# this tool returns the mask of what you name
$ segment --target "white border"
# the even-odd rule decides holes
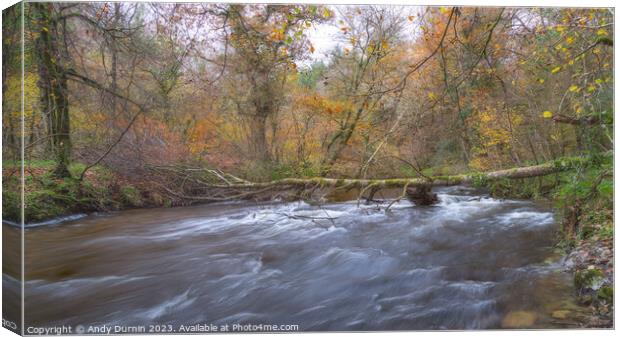
[[[328,4],[392,4],[430,6],[471,6],[512,7],[604,7],[615,8],[615,2],[610,0],[592,0],[588,1],[566,0],[561,1],[557,0],[538,1],[528,0],[515,1],[511,0],[500,1],[494,0],[475,0],[427,1],[414,0],[410,1],[396,0],[359,0],[355,1],[345,0],[334,1],[308,0],[301,1],[289,1],[299,3]],[[449,332],[433,331],[391,332],[363,333],[368,336],[380,336],[387,333],[400,336],[414,335],[419,336],[436,336],[441,335],[460,336],[493,335],[500,334],[504,336],[520,336],[533,334],[540,336],[563,336],[568,333],[575,336],[606,336],[615,335],[615,330],[538,330],[534,331],[528,330],[511,331],[497,330],[482,330],[462,332]],[[258,0],[244,0],[235,2],[256,3],[285,3],[288,1]],[[290,335],[321,336],[336,334],[334,331],[325,333],[286,333]],[[618,86],[617,81],[619,73],[618,67],[614,67],[614,98]],[[0,0],[2,10],[18,2],[11,0]],[[198,1],[191,1],[133,0],[141,2],[200,2]],[[620,159],[614,155],[614,185],[616,185],[615,171],[620,163]],[[0,332],[0,336],[15,336],[9,330],[2,328]],[[24,251],[24,237],[22,232],[22,279],[24,268]],[[618,205],[618,190],[614,187],[614,210]],[[617,219],[614,211],[614,247],[617,233],[616,228]],[[337,333],[338,336],[359,336],[361,333]],[[618,28],[614,16],[614,36],[618,36]],[[614,140],[618,130],[618,121],[614,122]],[[22,325],[24,324],[23,315],[23,279],[22,282]],[[22,119],[24,106],[23,87],[22,80]],[[617,65],[618,57],[614,47],[614,61]],[[246,336],[249,334],[225,334],[229,336]],[[614,109],[618,112],[618,102],[614,99]],[[23,18],[22,14],[22,43],[21,47],[23,53]],[[270,336],[274,334],[251,334],[255,336]],[[176,334],[167,336],[197,336],[195,335],[183,335]],[[234,2],[236,1],[205,1],[203,2]],[[617,316],[614,312],[614,322],[618,321]],[[24,63],[22,57],[22,75],[24,70]],[[76,0],[64,0],[64,2],[76,2]],[[618,299],[617,293],[614,300],[616,304]],[[0,240],[0,251],[3,246]],[[23,132],[23,120],[22,122],[22,134]],[[23,178],[23,166],[22,168],[22,180]],[[0,269],[2,264],[0,259]]]

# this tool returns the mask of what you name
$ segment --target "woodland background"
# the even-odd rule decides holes
[[[586,156],[610,152],[613,144],[613,11],[609,9],[353,6],[121,3],[25,3],[24,8],[24,50],[21,54],[21,6],[15,6],[3,11],[3,149],[6,204],[12,217],[10,205],[18,201],[21,112],[20,98],[23,79],[25,101],[23,126],[27,191],[28,219],[46,218],[79,206],[98,209],[119,208],[119,203],[137,206],[182,204],[179,194],[200,194],[200,184],[191,170],[204,172],[201,182],[232,174],[235,178],[256,181],[315,176],[361,178],[414,177],[484,171],[537,164],[569,156]],[[309,30],[326,25],[336,26],[338,46],[317,62]],[[584,170],[570,179],[571,195],[587,175],[581,197],[588,195],[593,180],[610,194],[613,183],[598,171],[589,176]],[[545,192],[540,180],[537,193]],[[44,204],[63,205],[50,209]]]

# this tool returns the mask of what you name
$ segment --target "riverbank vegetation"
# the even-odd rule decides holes
[[[613,233],[613,169],[609,154],[613,151],[613,11],[605,8],[515,8],[193,4],[103,3],[24,3],[24,54],[20,54],[22,4],[3,10],[3,219],[19,221],[22,177],[25,183],[25,221],[32,222],[77,212],[102,211],[133,207],[168,206],[247,197],[247,190],[223,193],[227,186],[292,178],[375,179],[408,178],[431,182],[431,177],[480,173],[559,162],[564,158],[590,158],[567,171],[516,180],[480,181],[496,195],[529,198],[545,197],[554,200],[563,220],[562,246],[569,248],[606,245]],[[298,198],[320,187],[309,183]]]
[[[25,203],[31,207],[24,207],[24,219],[25,223],[39,222],[67,215],[82,213],[101,212],[140,207],[170,207],[169,201],[156,193],[148,190],[146,186],[134,185],[104,166],[95,167],[87,173],[82,181],[77,179],[85,167],[85,164],[73,163],[68,166],[69,177],[59,178],[54,175],[55,161],[31,161],[25,165],[24,176],[25,181],[24,188]],[[21,198],[20,169],[19,164],[12,162],[4,162],[3,167],[5,187],[3,189],[3,219],[18,223],[21,216]]]

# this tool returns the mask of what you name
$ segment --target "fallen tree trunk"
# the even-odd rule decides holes
[[[538,165],[501,170],[491,172],[421,178],[361,179],[344,179],[319,177],[307,178],[288,178],[266,182],[251,182],[217,171],[213,177],[218,183],[208,182],[189,174],[182,179],[183,183],[181,190],[187,190],[187,181],[193,181],[199,185],[187,191],[176,192],[165,188],[168,193],[178,198],[200,201],[223,201],[249,199],[269,199],[275,196],[287,199],[310,199],[315,191],[322,190],[337,190],[360,189],[359,198],[362,198],[367,192],[369,200],[379,190],[389,188],[403,188],[403,194],[401,198],[406,196],[415,201],[421,200],[425,203],[429,203],[436,199],[429,195],[431,187],[476,184],[481,185],[486,182],[504,179],[518,179],[543,176],[572,169],[578,165],[584,163],[590,159],[582,157],[573,157],[560,159],[550,162]],[[214,170],[190,168],[185,172],[212,174]],[[284,191],[293,192],[284,197],[282,193],[278,194],[273,191],[283,192]],[[226,174],[229,179],[222,178]],[[260,194],[270,196],[266,198]]]
[[[272,186],[311,186],[317,184],[322,187],[338,187],[367,188],[371,186],[379,188],[402,187],[406,185],[411,187],[416,186],[451,186],[465,184],[470,184],[475,182],[490,181],[504,179],[516,179],[543,176],[567,170],[571,168],[573,163],[584,159],[581,158],[565,159],[565,162],[553,162],[532,166],[515,168],[484,173],[478,173],[448,176],[444,176],[424,178],[402,178],[380,179],[342,179],[317,177],[311,178],[288,178],[267,182],[249,183],[237,185],[238,186],[257,188],[264,188]],[[226,187],[219,184],[218,187]]]

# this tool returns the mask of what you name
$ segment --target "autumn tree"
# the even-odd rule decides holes
[[[340,14],[342,19],[338,22],[345,45],[334,55],[332,69],[328,74],[331,94],[337,96],[346,98],[347,103],[345,109],[337,118],[338,128],[330,135],[325,144],[325,154],[322,164],[323,173],[329,172],[347,146],[360,122],[374,112],[379,113],[386,112],[380,108],[391,104],[387,100],[400,79],[396,72],[392,58],[400,43],[402,26],[405,20],[394,8],[376,7],[366,7],[362,8],[348,8]]]
[[[12,6],[2,11],[3,20],[2,35],[2,89],[3,97],[2,104],[3,152],[5,159],[8,159],[8,155],[18,156],[19,113],[21,114],[19,93],[21,88],[18,88],[18,78],[21,73],[20,50],[21,52],[20,19],[21,6]]]
[[[113,110],[118,101],[123,102],[123,110],[127,111],[128,104],[143,112],[144,106],[126,95],[120,93],[117,77],[118,69],[117,60],[120,48],[130,50],[122,43],[137,29],[129,26],[131,20],[127,20],[118,7],[113,20],[103,19],[110,10],[109,4],[75,4],[27,3],[27,10],[29,35],[33,36],[33,48],[40,95],[39,108],[47,125],[47,136],[56,165],[53,173],[58,177],[70,177],[68,166],[72,156],[72,138],[70,105],[71,99],[79,98],[80,94],[71,88],[70,81],[79,87],[95,89],[103,98],[102,104],[112,103]],[[87,53],[86,49],[97,43],[97,39],[109,48],[101,48],[102,69],[106,69],[106,56],[112,55],[112,65],[111,84],[108,84],[108,72],[104,70],[104,76],[91,76],[93,63],[97,65]],[[130,76],[123,79],[131,85],[132,81]]]
[[[315,6],[230,5],[225,8],[211,12],[222,20],[228,28],[224,43],[231,46],[233,50],[227,57],[230,65],[226,70],[230,81],[235,81],[233,88],[238,88],[248,93],[234,91],[234,97],[229,96],[235,103],[238,114],[242,115],[247,122],[249,155],[255,160],[263,164],[268,163],[271,158],[267,136],[268,120],[276,116],[282,104],[283,97],[282,88],[287,76],[295,67],[294,61],[302,57],[311,48],[303,32],[314,23],[327,19],[331,15],[329,11]]]
[[[56,176],[67,177],[69,161],[84,163],[88,169],[102,164],[141,178],[152,166],[179,165],[220,168],[247,179],[266,180],[280,177],[319,175],[367,178],[408,175],[423,177],[429,169],[448,174],[471,170],[490,170],[545,162],[561,156],[610,150],[613,142],[612,14],[606,9],[597,9],[352,6],[101,3],[27,3],[26,8],[24,106],[27,157],[54,159]],[[16,149],[21,109],[19,62],[12,48],[5,48],[4,100],[4,145]],[[309,30],[330,25],[337,45],[330,51],[318,53]],[[19,22],[8,20],[4,45],[19,39],[10,28]]]
[[[34,29],[38,36],[35,41],[35,47],[39,77],[38,87],[41,93],[40,101],[41,109],[49,122],[49,135],[53,152],[55,156],[56,164],[54,174],[59,177],[70,177],[68,167],[71,155],[70,121],[69,112],[67,76],[65,63],[68,56],[62,46],[62,38],[61,33],[62,29],[54,16],[54,3],[30,3],[29,7]]]

